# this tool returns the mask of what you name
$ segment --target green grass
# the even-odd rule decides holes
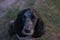
[[[40,12],[41,16],[43,19],[44,22],[45,22],[45,25],[46,25],[46,31],[47,31],[47,34],[46,35],[47,35],[47,37],[45,37],[45,40],[53,39],[51,37],[53,37],[53,36],[50,36],[51,35],[51,33],[54,33],[55,35],[54,36],[56,36],[57,38],[58,34],[60,34],[59,30],[60,30],[60,11],[59,11],[60,10],[59,7],[60,7],[58,3],[60,2],[60,1],[58,2],[58,0],[51,0],[51,1],[49,1],[47,0],[45,3],[43,3],[40,9],[37,10]],[[56,39],[56,40],[58,40],[58,39],[55,38],[55,39],[53,38],[54,40]],[[44,37],[41,39],[42,40],[44,39]],[[44,4],[46,4],[44,5]],[[52,7],[54,7],[52,8]],[[55,6],[55,7],[54,6]],[[48,36],[49,35],[49,36]],[[59,35],[60,36],[60,35]],[[49,36],[50,36],[50,37]],[[49,37],[49,38],[48,37]],[[60,39],[59,40],[60,40]]]
[[[25,7],[28,8],[29,7],[33,7],[35,3],[35,0],[32,0],[28,1]]]
[[[0,36],[3,36],[3,39],[10,40],[9,34],[8,33],[9,25],[11,20],[15,20],[19,11],[20,11],[19,8],[20,7],[13,7],[13,9],[9,9],[7,13],[4,17],[0,18],[0,32],[1,32]]]
[[[51,0],[53,3],[54,1],[54,3],[59,10],[60,10],[60,6],[59,3],[60,5],[60,0]]]
[[[20,12],[19,7],[14,7],[13,10],[11,9],[8,10],[6,17],[7,19],[12,20],[16,18],[18,14],[19,10]]]

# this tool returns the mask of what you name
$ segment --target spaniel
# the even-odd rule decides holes
[[[25,9],[21,11],[20,11],[15,21],[10,21],[10,30],[9,31],[11,35],[15,34],[18,40],[38,40],[35,38],[37,38],[41,37],[44,33],[45,32],[44,28],[44,24],[42,19],[39,14],[40,13],[37,13],[35,9],[33,9],[27,8],[29,9]]]

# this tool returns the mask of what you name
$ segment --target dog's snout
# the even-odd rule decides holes
[[[28,33],[30,32],[30,30],[26,30],[25,28],[25,32]]]

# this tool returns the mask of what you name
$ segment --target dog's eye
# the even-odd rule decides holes
[[[31,15],[31,19],[35,19],[35,16],[33,15]]]
[[[34,23],[34,20],[37,19],[33,16],[32,15],[31,19]]]
[[[34,19],[32,16],[32,19],[31,19],[34,24],[36,20],[35,16]]]
[[[34,20],[36,19],[32,17],[31,20],[32,22],[36,22]]]

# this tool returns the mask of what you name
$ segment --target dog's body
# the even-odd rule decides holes
[[[34,9],[28,9],[30,8],[26,9],[20,12],[19,13],[16,20],[14,21],[15,22],[11,21],[10,31],[12,35],[13,34],[15,33],[18,39],[21,40],[37,40],[37,38],[42,36],[43,35],[45,30],[44,29],[44,24],[40,16]]]

